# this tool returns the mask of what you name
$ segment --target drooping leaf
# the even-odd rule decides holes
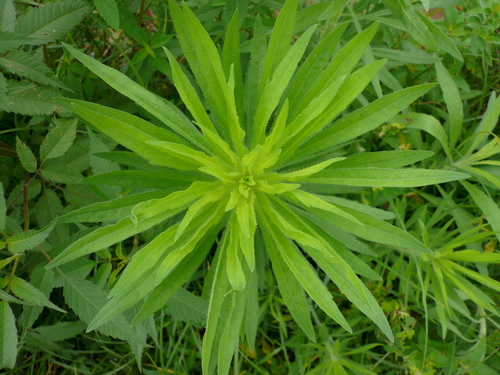
[[[29,230],[25,232],[15,234],[7,238],[7,242],[9,251],[13,253],[17,253],[32,249],[43,242],[49,235],[53,229],[56,223],[54,220],[53,222],[44,228],[37,230]]]
[[[117,31],[120,29],[120,21],[118,8],[115,0],[92,0],[95,6],[101,15],[104,19],[111,27]]]
[[[10,285],[13,293],[18,297],[33,304],[48,307],[61,312],[65,313],[66,311],[60,308],[55,305],[38,289],[26,281],[16,276],[12,276]]]

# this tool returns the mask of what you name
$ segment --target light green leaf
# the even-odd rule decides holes
[[[27,171],[32,173],[36,172],[37,166],[37,161],[33,153],[25,143],[21,141],[19,137],[16,137],[16,150],[18,158],[22,165]]]
[[[51,70],[42,62],[36,57],[33,54],[21,51],[10,51],[7,55],[0,57],[0,66],[2,66],[11,73],[38,83],[52,86],[64,89],[68,88],[55,77]]]
[[[483,263],[500,263],[500,253],[495,253],[479,252],[475,250],[462,250],[460,251],[455,251],[451,253],[447,254],[443,254],[442,257],[448,259],[458,261],[468,262]]]
[[[76,130],[77,120],[75,120],[60,122],[53,128],[48,133],[42,142],[40,149],[40,156],[42,165],[47,160],[63,156],[73,143],[76,136]]]
[[[13,32],[15,28],[16,22],[16,13],[13,2],[12,0],[5,0],[0,3],[0,32]],[[0,368],[2,367],[0,364]]]
[[[7,301],[2,300],[0,303],[0,368],[7,368],[14,369],[16,363],[18,339],[14,315]]]
[[[197,177],[202,174],[189,174],[170,169],[166,169],[161,172],[157,172],[133,170],[123,170],[99,174],[87,178],[82,181],[83,184],[116,186],[129,187],[151,188],[168,189],[173,189],[186,188],[194,181],[204,179]]]
[[[117,5],[116,0],[93,0],[93,2],[100,14],[104,19],[111,27],[117,31],[121,30],[120,29],[120,24],[119,13]]]
[[[417,162],[430,157],[435,154],[431,151],[413,150],[395,150],[392,151],[365,152],[349,155],[343,160],[341,160],[327,169],[348,168],[371,167],[382,168],[400,168]]]
[[[354,186],[391,187],[413,187],[430,185],[464,179],[471,176],[458,172],[442,170],[432,170],[413,168],[399,169],[370,167],[368,168],[342,168],[322,171],[311,177],[306,178],[301,181],[305,183],[343,185]]]
[[[57,221],[53,221],[53,222],[44,228],[37,230],[29,230],[25,232],[15,234],[7,238],[7,242],[9,251],[13,253],[17,253],[29,250],[40,244],[47,238],[54,227]]]
[[[66,49],[89,69],[120,93],[128,97],[156,117],[172,130],[202,149],[206,148],[201,137],[201,133],[197,131],[187,117],[176,107],[171,103],[159,97],[118,71],[101,63],[70,46],[63,43]],[[117,137],[118,133],[117,129],[111,128],[114,132],[113,136]],[[98,126],[95,122],[91,124]]]
[[[456,263],[447,261],[446,264],[448,264],[450,268],[452,268],[465,275],[472,279],[473,279],[488,287],[493,289],[498,292],[500,292],[500,282],[489,277],[482,275],[479,273],[459,265]],[[496,261],[498,264],[498,256]]]
[[[425,84],[401,90],[378,99],[368,105],[345,116],[331,125],[308,141],[298,149],[297,155],[294,155],[294,159],[330,148],[341,143],[346,142],[374,129],[393,117],[400,111],[405,108],[419,97],[436,85],[434,84]]]
[[[37,7],[33,7],[26,13],[18,18],[15,31],[22,34],[48,42],[63,38],[65,34],[71,31],[82,19],[89,12],[90,8],[85,1],[77,0],[62,0],[43,4]]]
[[[33,304],[48,307],[52,309],[56,310],[60,312],[66,313],[66,311],[60,308],[55,305],[38,289],[26,281],[22,279],[15,276],[11,276],[10,280],[10,284],[12,292],[18,297]]]
[[[4,190],[2,182],[0,182],[0,232],[3,232],[5,228],[6,218],[6,214],[7,210],[5,197],[4,194]]]
[[[438,81],[441,88],[448,112],[448,118],[447,127],[449,138],[449,143],[452,148],[455,145],[462,131],[463,116],[463,105],[457,85],[448,71],[440,61],[436,61],[435,65]]]
[[[463,62],[463,58],[457,46],[453,40],[435,23],[419,12],[417,12],[418,15],[423,22],[428,28],[430,32],[434,38],[436,42],[438,47],[438,51],[442,50],[454,57],[458,60]],[[425,1],[431,1],[427,0]]]
[[[131,213],[132,208],[137,204],[148,200],[161,198],[166,196],[171,193],[171,190],[161,190],[159,191],[155,191],[130,195],[114,199],[104,202],[99,202],[85,206],[70,212],[58,218],[59,223],[93,222],[107,221],[116,220],[117,217],[124,217]]]
[[[497,202],[496,202],[482,191],[475,186],[466,181],[461,181],[461,183],[467,190],[471,196],[474,201],[482,211],[486,219],[491,226],[497,237],[500,241],[500,209]]]
[[[316,341],[316,335],[312,324],[309,310],[310,306],[305,296],[304,291],[301,285],[277,251],[269,236],[264,232],[264,239],[266,251],[271,261],[274,274],[277,280],[280,293],[293,318],[311,341]]]

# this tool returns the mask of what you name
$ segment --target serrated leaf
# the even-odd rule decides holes
[[[111,27],[117,31],[120,29],[120,21],[118,8],[115,0],[93,0],[95,6],[101,15],[104,19]]]
[[[15,276],[11,276],[10,280],[10,284],[12,292],[18,297],[33,304],[48,307],[55,310],[65,313],[66,311],[60,308],[54,304],[38,289],[26,281],[22,279]]]
[[[19,137],[16,137],[16,150],[18,158],[22,165],[28,172],[32,173],[36,172],[37,166],[37,161],[33,153],[25,143],[21,141]]]
[[[35,45],[43,43],[38,39],[30,38],[25,35],[15,32],[10,32],[0,31],[0,53],[6,52],[14,50],[23,45]]]
[[[23,51],[10,51],[7,55],[0,57],[0,66],[3,66],[7,71],[20,77],[26,78],[37,83],[48,85],[64,89],[68,88],[53,76],[54,75],[50,69],[34,55]]]
[[[168,301],[166,307],[166,311],[172,315],[175,318],[194,325],[198,327],[203,327],[206,321],[208,308],[208,304],[205,300],[182,288],[181,287]]]
[[[48,326],[39,326],[35,328],[35,331],[39,333],[43,336],[49,339],[53,342],[57,342],[69,339],[85,331],[85,324],[79,321],[74,322],[58,322],[52,325]]]
[[[16,22],[16,14],[13,2],[12,0],[3,0],[0,4],[0,32],[13,32],[15,28]]]
[[[23,252],[24,251],[29,250],[42,243],[48,236],[54,227],[56,222],[54,221],[43,229],[37,230],[29,230],[25,232],[15,234],[7,238],[7,242],[9,251],[13,253]]]
[[[68,305],[80,318],[84,322],[88,324],[92,321],[99,311],[107,302],[107,296],[105,292],[92,282],[86,280],[64,277],[63,293],[65,300]],[[132,346],[139,345],[145,345],[145,334],[136,328],[131,328],[130,324],[124,316],[121,314],[111,321],[100,326],[98,330],[106,335],[128,341]]]
[[[45,87],[39,87],[32,83],[18,82],[8,80],[8,94],[5,102],[0,104],[0,110],[31,116],[44,114],[48,115],[62,110],[62,108],[56,105],[53,101],[53,97],[60,95],[59,93]]]
[[[31,272],[30,284],[34,286],[38,289],[47,297],[48,297],[55,286],[54,279],[54,272],[51,270],[47,270],[44,268],[44,264],[40,264],[40,265],[36,267],[32,273]],[[23,309],[19,322],[24,328],[31,328],[37,319],[43,311],[43,306],[28,306]]]
[[[46,160],[56,158],[62,156],[72,145],[76,136],[76,131],[77,119],[69,121],[59,122],[55,127],[51,129],[43,140],[40,149],[40,157],[42,166]]]
[[[7,301],[0,301],[0,368],[14,368],[16,363],[17,349],[18,341],[14,315]]]
[[[87,3],[81,0],[61,0],[43,4],[37,7],[32,8],[26,13],[18,18],[15,31],[30,37],[50,42],[61,38],[75,27],[89,11],[90,8]]]

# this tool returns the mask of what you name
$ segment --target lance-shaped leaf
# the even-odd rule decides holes
[[[7,301],[2,300],[0,303],[0,368],[14,368],[16,363],[18,339],[14,315]]]
[[[61,312],[65,313],[66,311],[62,309],[50,302],[46,296],[38,289],[26,281],[22,279],[15,276],[10,277],[10,284],[12,292],[18,297],[33,304],[48,307]]]
[[[42,165],[46,160],[60,157],[66,153],[73,143],[76,137],[76,130],[77,120],[60,122],[53,128],[49,132],[42,142],[40,149],[40,156]]]
[[[53,222],[46,226],[46,227],[39,230],[29,230],[25,232],[15,234],[7,238],[7,243],[9,251],[13,253],[17,253],[32,249],[36,246],[41,244],[49,235],[53,229],[56,223],[54,220]]]

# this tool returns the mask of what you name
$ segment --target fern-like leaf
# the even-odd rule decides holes
[[[50,114],[63,110],[55,104],[52,100],[54,96],[61,96],[58,92],[44,87],[40,87],[32,83],[26,82],[17,82],[9,80],[7,83],[8,89],[8,94],[5,103],[0,103],[0,110],[26,115],[33,115]]]
[[[53,41],[62,38],[65,34],[73,29],[89,11],[91,9],[86,2],[79,0],[62,0],[48,3],[32,9],[18,19],[15,31],[26,35],[33,38],[41,39],[45,42]]]
[[[40,61],[32,54],[20,51],[13,51],[0,58],[0,66],[2,66],[11,73],[38,83],[66,89],[67,87],[53,76],[53,72],[43,63]]]

